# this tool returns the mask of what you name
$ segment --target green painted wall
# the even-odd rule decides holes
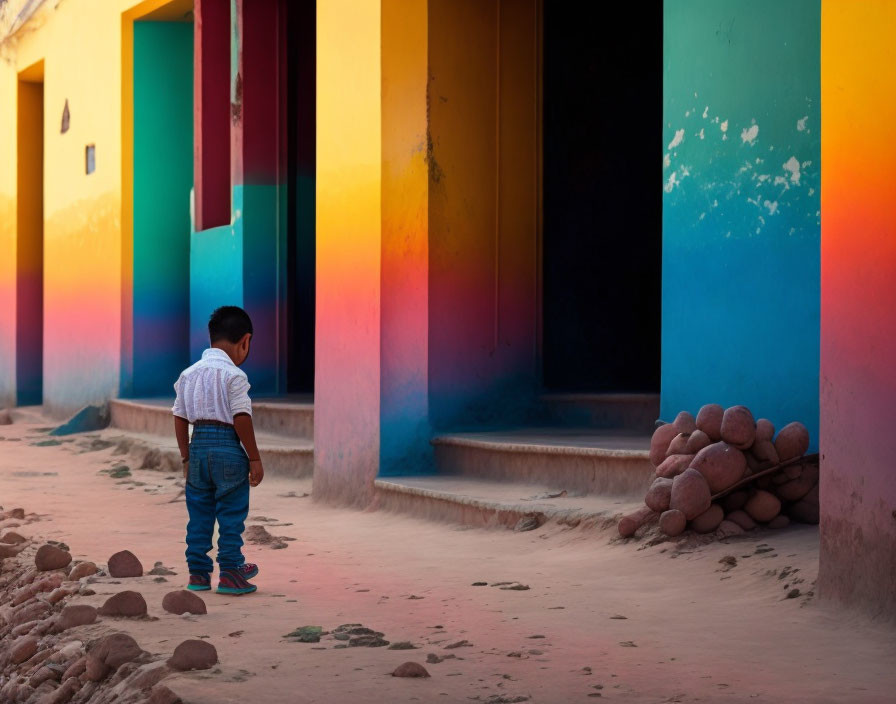
[[[662,418],[670,419],[683,408],[695,413],[703,403],[743,404],[780,426],[797,419],[808,426],[817,447],[820,286],[820,1],[816,0],[667,0],[664,7],[663,214]]]
[[[190,195],[193,179],[193,23],[155,22],[135,22],[134,27],[134,169],[133,228],[134,244],[133,299],[134,321],[133,340],[134,358],[131,385],[124,379],[122,394],[138,396],[169,395],[179,372],[189,363],[190,250]]]

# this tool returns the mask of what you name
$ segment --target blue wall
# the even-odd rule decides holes
[[[820,276],[820,0],[666,0],[664,12],[662,417],[669,420],[682,408],[695,412],[703,403],[746,404],[757,417],[769,417],[778,427],[796,419],[806,424],[817,448]]]

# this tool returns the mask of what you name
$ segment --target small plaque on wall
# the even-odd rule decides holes
[[[85,156],[85,160],[86,174],[92,174],[95,170],[96,166],[95,159],[95,145],[90,144],[86,146]]]

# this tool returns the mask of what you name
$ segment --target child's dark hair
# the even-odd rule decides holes
[[[233,343],[239,342],[245,334],[253,334],[253,327],[250,317],[242,308],[235,306],[222,306],[215,310],[210,317],[208,325],[209,337],[212,344],[224,340]]]

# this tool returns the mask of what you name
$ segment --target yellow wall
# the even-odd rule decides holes
[[[130,0],[69,0],[44,13],[38,26],[27,25],[3,43],[0,71],[0,171],[0,292],[6,293],[16,278],[8,262],[15,261],[13,218],[6,217],[16,198],[15,108],[16,77],[19,71],[43,59],[45,68],[44,85],[44,219],[45,257],[44,280],[44,399],[50,409],[61,413],[115,395],[118,390],[122,296],[122,47],[123,12],[138,7],[137,15],[148,12],[165,3],[155,0],[138,4]],[[8,403],[14,382],[14,358],[10,360],[10,297],[4,295],[0,304],[0,404]],[[85,174],[85,145],[96,146],[96,172]],[[68,99],[71,117],[69,132],[60,134],[63,106]]]

